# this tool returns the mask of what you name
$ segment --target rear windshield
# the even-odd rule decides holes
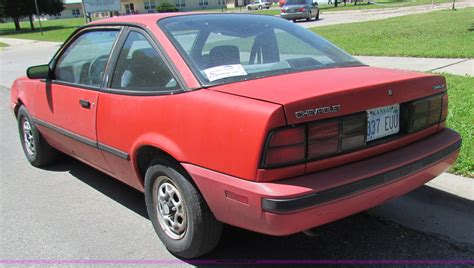
[[[204,86],[223,84],[283,74],[318,69],[358,66],[363,64],[348,54],[324,39],[299,26],[276,17],[244,14],[205,14],[201,15],[194,15],[171,17],[159,21],[159,25],[169,37],[198,78]]]
[[[288,0],[286,3],[286,5],[304,5],[306,2],[306,0]]]

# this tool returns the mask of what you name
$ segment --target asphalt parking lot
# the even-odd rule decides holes
[[[9,92],[8,87],[0,87],[0,235],[0,264],[14,260],[164,260],[174,264],[185,265],[192,262],[182,262],[168,252],[160,242],[147,218],[143,194],[69,157],[63,157],[57,164],[44,169],[32,168],[24,157],[20,146],[15,120],[8,106]],[[458,198],[426,186],[384,206],[317,228],[311,237],[301,233],[286,237],[271,237],[227,226],[220,244],[215,251],[202,259],[233,259],[280,259],[411,260],[474,260],[474,244],[458,241],[448,236],[415,230],[392,220],[390,208],[407,212],[414,201],[429,195],[433,198],[429,203],[434,206],[440,206],[434,200],[444,200],[457,203]],[[42,44],[34,43],[21,50],[1,51],[0,85],[6,85],[14,78],[24,73],[25,66],[46,62],[55,48],[43,48]],[[472,226],[473,201],[462,200],[462,211],[467,217],[460,220],[455,218],[440,221],[444,228],[458,228],[458,224]],[[421,210],[429,208],[422,206]],[[466,212],[465,207],[471,208]]]

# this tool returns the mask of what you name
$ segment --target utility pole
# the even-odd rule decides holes
[[[39,25],[40,29],[41,35],[43,35],[43,33],[41,21],[39,10],[37,2],[37,0],[33,0],[35,1],[35,5],[38,18]]]
[[[85,3],[83,3],[87,0],[82,0],[82,9],[83,15],[86,23],[87,25],[88,21],[86,10],[85,7]]]

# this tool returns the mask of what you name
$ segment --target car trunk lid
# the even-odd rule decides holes
[[[389,105],[405,102],[442,92],[446,89],[445,82],[443,76],[413,72],[361,66],[308,71],[263,78],[217,86],[210,89],[217,91],[279,104],[283,106],[288,124],[296,124],[355,113]]]

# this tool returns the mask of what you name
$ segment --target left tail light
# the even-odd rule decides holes
[[[331,119],[311,124],[274,130],[269,135],[266,143],[262,165],[263,168],[269,168],[282,166],[299,163],[309,160],[350,151],[365,146],[366,142],[367,116],[366,112],[335,119]]]
[[[263,166],[268,167],[282,166],[301,162],[305,160],[306,152],[306,130],[305,126],[285,128],[276,130],[270,133],[267,140],[267,144],[265,148]]]
[[[305,12],[305,8],[303,7],[301,8],[299,8],[298,11],[301,12]]]

